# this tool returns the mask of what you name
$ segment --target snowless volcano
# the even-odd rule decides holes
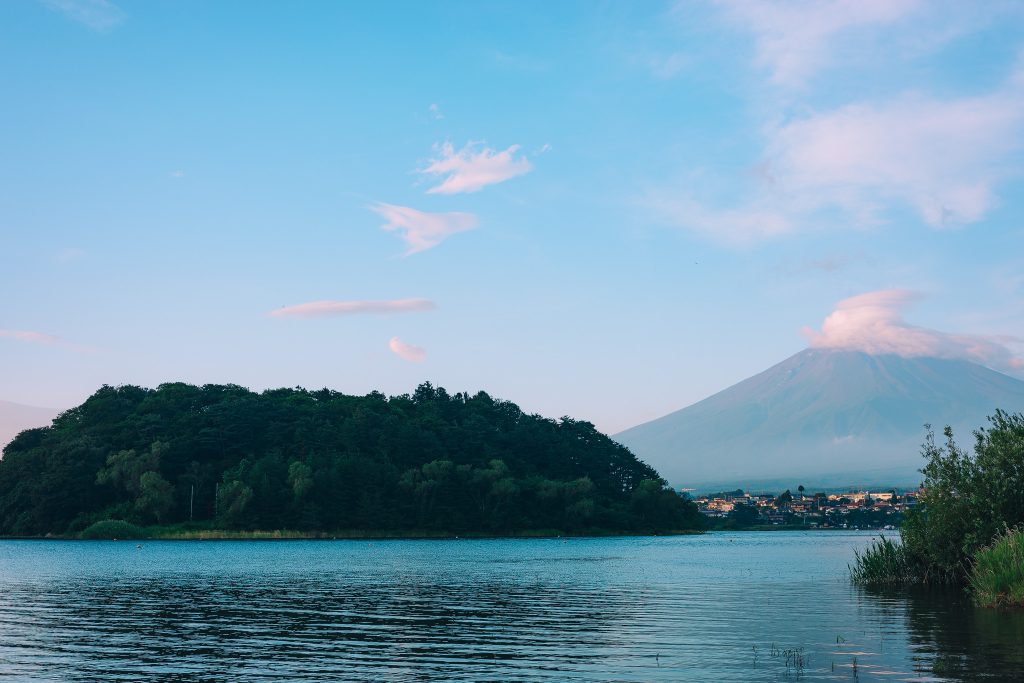
[[[688,407],[620,433],[614,437],[655,468],[675,487],[747,486],[774,481],[786,485],[849,486],[859,484],[909,485],[920,481],[921,447],[927,423],[940,435],[945,425],[953,426],[961,446],[972,446],[972,430],[986,424],[986,417],[999,409],[1011,412],[1024,411],[1024,382],[970,361],[922,357],[908,358],[897,355],[870,355],[862,352],[809,348],[760,373]]]

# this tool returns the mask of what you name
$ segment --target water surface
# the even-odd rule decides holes
[[[85,681],[133,680],[154,673],[162,680],[216,681],[305,680],[588,680],[611,681],[678,680],[765,681],[798,680],[1024,680],[1024,615],[977,610],[959,594],[871,593],[850,586],[845,569],[855,549],[866,545],[872,534],[853,532],[751,532],[649,538],[419,541],[274,541],[122,542],[0,541],[0,677]]]

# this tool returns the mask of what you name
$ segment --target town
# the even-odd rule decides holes
[[[788,527],[860,529],[893,529],[899,526],[906,510],[917,505],[921,490],[900,491],[896,489],[880,491],[857,491],[833,493],[819,492],[807,495],[802,484],[794,495],[788,488],[780,494],[764,493],[752,493],[739,489],[698,496],[694,499],[700,511],[707,519],[711,527],[728,529],[766,527]]]

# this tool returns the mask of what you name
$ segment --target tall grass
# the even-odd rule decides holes
[[[874,541],[863,552],[855,551],[854,563],[849,567],[853,583],[864,586],[904,584],[918,582],[921,577],[917,567],[910,559],[903,545],[885,537],[881,537]]]
[[[1024,607],[1024,528],[1017,527],[998,536],[990,545],[979,550],[974,557],[974,563],[969,579],[971,588],[977,603],[984,607]]]

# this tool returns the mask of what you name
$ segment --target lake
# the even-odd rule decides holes
[[[164,680],[439,680],[760,681],[809,680],[1024,680],[1024,614],[977,610],[959,593],[866,592],[849,585],[846,570],[855,550],[870,541],[871,532],[722,532],[702,536],[577,539],[409,541],[236,541],[134,542],[0,541],[0,677],[85,681],[135,680],[148,672]]]

